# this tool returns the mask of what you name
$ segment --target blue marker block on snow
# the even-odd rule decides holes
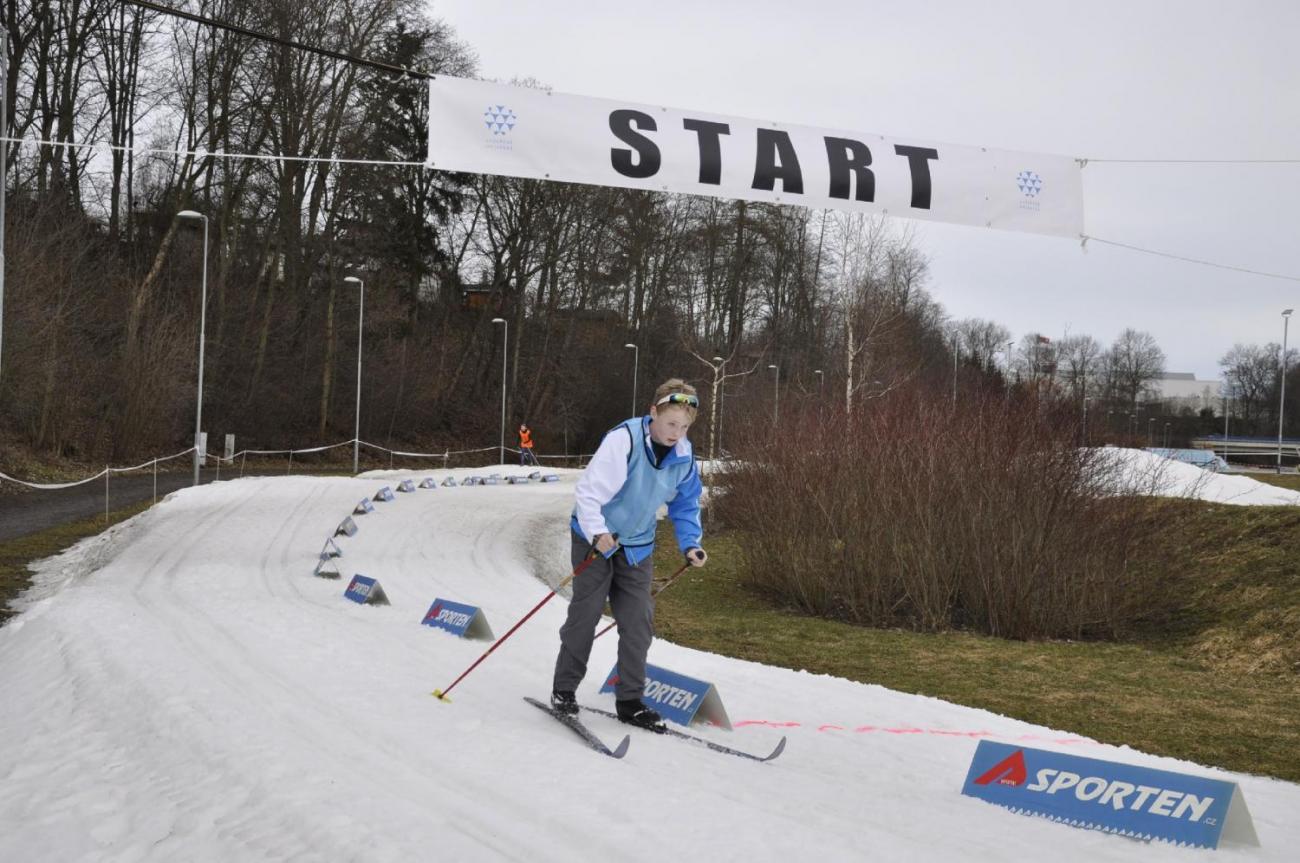
[[[437,597],[424,617],[421,624],[443,629],[459,637],[489,640],[494,640],[494,636],[483,612],[480,608]]]
[[[335,536],[342,535],[350,536],[355,536],[358,531],[358,527],[350,516],[343,520],[336,529]]]
[[[433,490],[437,488],[437,482],[431,477],[427,477],[419,483],[419,487],[421,488]]]
[[[1235,783],[1119,763],[980,740],[961,793],[1021,812],[1025,812],[1068,824],[1146,840],[1156,839],[1181,845],[1215,848],[1221,839],[1253,845],[1259,844],[1244,798]]]
[[[360,604],[389,604],[385,593],[377,580],[359,574],[354,576],[345,591],[345,597]]]
[[[411,493],[416,490],[413,481],[409,479],[404,479],[399,483],[397,492]]]
[[[686,726],[704,724],[718,726],[731,731],[732,726],[716,689],[713,684],[648,664],[645,687],[642,700],[657,711],[667,720]],[[615,664],[599,693],[614,693],[619,679],[618,668]]]
[[[391,502],[395,500],[394,494],[389,486],[383,486],[374,496],[375,501]]]
[[[354,509],[354,515],[362,515],[372,513],[374,510],[373,504],[369,498],[363,498]]]

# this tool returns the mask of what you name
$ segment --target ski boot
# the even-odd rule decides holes
[[[666,725],[659,713],[645,705],[640,699],[616,700],[616,709],[618,721],[662,734],[667,731]]]
[[[576,700],[576,695],[574,691],[563,691],[557,690],[552,692],[550,700],[551,707],[556,711],[563,714],[572,715],[577,715],[579,711],[579,706]]]

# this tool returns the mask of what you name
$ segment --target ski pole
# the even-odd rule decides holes
[[[689,559],[658,588],[651,594],[652,598],[665,590],[680,576],[691,566]],[[598,632],[593,638],[593,642],[618,624],[616,621],[609,624]]]
[[[591,564],[597,557],[597,551],[593,546],[586,559],[580,564],[521,619],[489,647],[487,651],[470,666],[451,684],[442,690],[435,689],[432,694],[440,700],[449,702],[448,694],[454,687],[480,664],[544,605]]]

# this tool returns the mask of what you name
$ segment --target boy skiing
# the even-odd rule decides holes
[[[574,579],[567,619],[560,631],[561,644],[555,668],[551,705],[559,712],[577,714],[576,689],[585,674],[596,627],[608,598],[618,625],[618,681],[615,694],[618,719],[623,722],[658,731],[665,729],[661,715],[640,700],[645,686],[646,658],[653,635],[653,602],[650,595],[657,510],[666,502],[680,549],[693,566],[703,566],[708,557],[700,545],[702,533],[699,517],[700,479],[687,433],[700,405],[694,388],[679,379],[671,379],[657,388],[649,416],[629,419],[608,432],[576,485],[574,513],[571,519],[572,559],[575,568],[593,552],[599,557]]]

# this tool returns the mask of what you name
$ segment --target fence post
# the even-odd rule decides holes
[[[157,504],[157,456],[153,460],[153,503]]]
[[[287,462],[286,475],[287,475],[291,472],[293,451],[291,449],[288,453],[288,458]]]
[[[107,524],[109,517],[109,488],[110,466],[106,466],[105,475],[105,524]]]
[[[242,479],[244,474],[244,468],[246,463],[247,449],[241,455],[240,479]]]
[[[390,448],[389,453],[390,453],[389,468],[390,472],[393,468],[393,460],[394,452]]]
[[[222,457],[218,456],[216,458],[216,472],[214,482],[220,482],[220,468],[222,460]]]

